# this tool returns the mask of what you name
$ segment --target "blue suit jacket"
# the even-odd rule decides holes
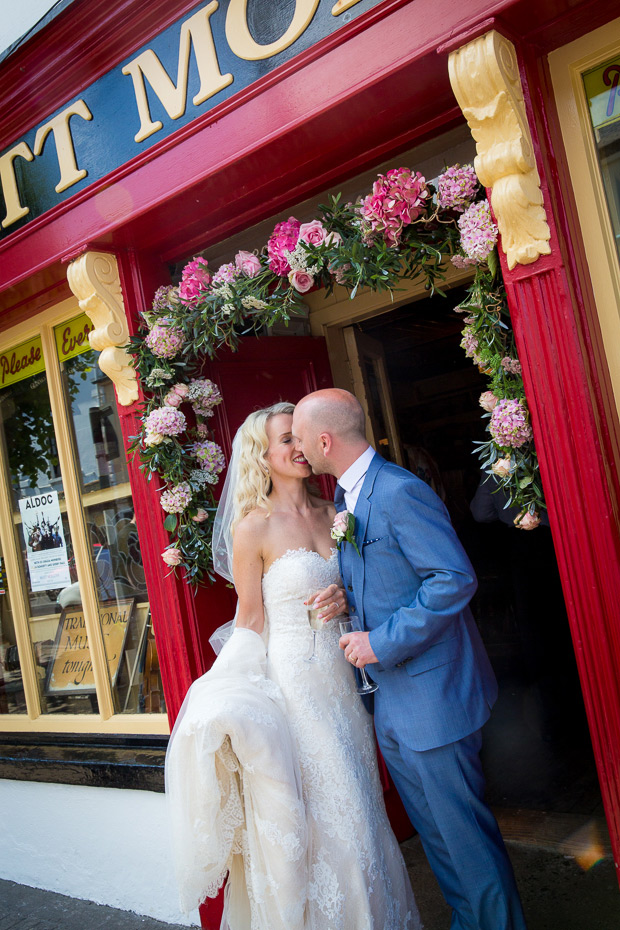
[[[355,509],[355,533],[360,555],[347,542],[340,549],[340,568],[352,611],[360,616],[365,629],[370,630],[370,643],[380,663],[367,666],[367,672],[379,683],[378,706],[397,739],[420,751],[444,745],[471,734],[483,725],[497,696],[497,683],[468,605],[477,587],[474,571],[455,533],[443,503],[425,483],[406,470],[375,455],[368,470]]]

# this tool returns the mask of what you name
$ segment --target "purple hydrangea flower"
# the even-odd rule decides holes
[[[466,256],[479,262],[484,261],[492,251],[497,241],[498,230],[491,217],[488,201],[480,201],[470,205],[458,220],[458,225],[461,235],[461,246]]]
[[[186,428],[186,418],[182,411],[170,406],[163,407],[154,409],[146,418],[144,422],[145,430],[149,433],[153,433],[165,436],[174,436],[183,432]]]
[[[528,410],[522,401],[515,399],[502,399],[497,404],[492,413],[489,425],[489,430],[498,446],[502,448],[518,448],[532,439],[532,431],[528,418]]]
[[[190,503],[192,496],[191,488],[187,482],[183,482],[165,491],[161,495],[160,501],[162,509],[169,513],[180,513],[184,511]]]
[[[439,176],[437,182],[437,197],[439,206],[445,209],[452,209],[458,212],[462,213],[475,197],[478,186],[478,179],[472,165],[461,166],[457,164],[452,166]]]
[[[154,355],[161,358],[172,358],[177,355],[185,343],[185,339],[183,331],[179,327],[161,322],[152,327],[145,339],[145,343]]]

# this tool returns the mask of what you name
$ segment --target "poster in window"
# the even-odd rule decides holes
[[[46,491],[21,499],[19,504],[26,547],[26,554],[30,578],[31,591],[35,592],[63,588],[71,583],[66,543],[64,535],[58,495],[57,491]]]
[[[61,613],[51,657],[47,670],[45,689],[47,695],[67,693],[95,693],[95,681],[83,610],[79,606],[65,608]],[[136,599],[130,598],[113,605],[100,608],[99,615],[111,685],[115,687],[121,666],[127,634]]]

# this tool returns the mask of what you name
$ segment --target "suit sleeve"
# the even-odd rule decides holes
[[[385,622],[370,632],[370,644],[380,663],[387,669],[395,667],[398,663],[418,656],[435,643],[441,641],[452,623],[467,606],[477,587],[474,570],[453,528],[443,503],[425,483],[413,478],[399,480],[391,490],[385,516],[390,526],[390,532],[404,556],[422,582],[413,601],[395,610]]]

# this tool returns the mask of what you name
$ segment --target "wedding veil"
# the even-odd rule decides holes
[[[239,430],[233,439],[232,452],[214,521],[212,537],[212,551],[213,563],[215,571],[229,582],[233,583],[232,563],[233,559],[232,523],[234,515],[234,497],[235,489],[238,485],[241,440]],[[234,618],[216,629],[209,641],[216,654],[220,652],[226,641],[230,638],[236,623],[236,612]]]

